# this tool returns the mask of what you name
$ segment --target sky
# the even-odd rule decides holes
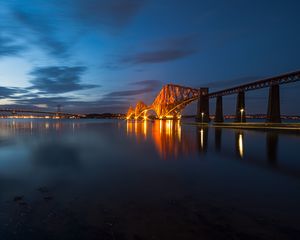
[[[11,107],[54,110],[60,104],[64,112],[89,113],[101,113],[106,112],[125,113],[130,105],[134,105],[139,99],[150,105],[163,85],[171,83],[192,87],[209,87],[211,92],[217,90],[289,72],[300,70],[300,16],[299,12],[300,4],[299,0],[188,0],[20,0],[0,0],[0,107]],[[281,86],[281,106],[283,114],[300,114],[300,98],[297,98],[300,90],[300,82]],[[266,113],[268,89],[246,93],[246,108],[249,113]],[[223,98],[225,113],[233,113],[235,109],[235,95]],[[191,105],[187,111],[196,111]],[[211,102],[213,112],[215,102]]]

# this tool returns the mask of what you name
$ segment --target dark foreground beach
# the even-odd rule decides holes
[[[17,239],[195,239],[299,239],[300,233],[299,214],[300,190],[300,166],[297,153],[300,138],[299,134],[287,134],[279,132],[265,132],[212,128],[202,128],[169,122],[159,122],[89,121],[85,120],[65,121],[23,121],[1,120],[0,171],[0,240]]]
[[[186,196],[179,198],[167,198],[154,200],[147,202],[137,202],[133,200],[117,204],[104,203],[99,199],[88,200],[78,198],[71,199],[67,202],[61,204],[56,198],[55,191],[49,191],[48,194],[41,194],[40,199],[31,202],[24,199],[20,200],[14,200],[14,203],[8,202],[2,206],[7,209],[1,215],[3,225],[1,227],[1,239],[137,239],[257,239],[298,239],[300,231],[297,215],[293,219],[289,217],[276,215],[272,217],[260,214],[256,208],[250,208],[244,209],[215,201],[210,203],[191,196]]]

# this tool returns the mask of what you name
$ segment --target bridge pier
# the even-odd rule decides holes
[[[215,120],[213,121],[218,122],[222,122],[224,121],[223,112],[222,96],[217,96],[216,101],[216,105]]]
[[[274,123],[281,123],[280,104],[280,94],[279,85],[277,84],[275,85],[271,85],[269,89],[268,109],[267,116],[267,122]]]
[[[198,100],[197,109],[196,121],[199,122],[207,123],[210,121],[209,114],[209,98],[208,94],[209,90],[208,88],[200,88],[199,91],[199,96],[200,96]]]
[[[246,122],[245,104],[245,93],[244,91],[240,91],[240,93],[239,91],[237,96],[236,113],[236,122]]]

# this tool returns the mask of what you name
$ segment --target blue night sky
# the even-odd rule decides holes
[[[300,69],[300,13],[300,0],[213,0],[207,1],[195,0],[38,0],[0,0],[0,107],[38,108],[52,110],[60,103],[63,107],[63,111],[76,112],[124,112],[139,99],[150,104],[161,87],[168,82],[193,87],[209,86],[212,91],[267,77]],[[281,87],[282,102],[282,113],[287,114],[300,114],[299,82]],[[249,113],[265,113],[267,102],[267,89],[247,93],[246,104]],[[225,113],[232,113],[235,108],[235,95],[224,98]]]

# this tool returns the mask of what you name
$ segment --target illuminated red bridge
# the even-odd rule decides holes
[[[216,98],[216,105],[215,122],[224,122],[223,111],[223,96],[237,94],[236,115],[236,121],[241,122],[246,122],[245,92],[263,88],[269,88],[269,95],[268,104],[267,121],[273,123],[277,123],[281,122],[280,107],[280,85],[295,82],[300,80],[300,71],[290,73],[281,75],[260,80],[211,93],[209,93],[209,88],[192,88],[178,85],[170,84],[165,85],[158,94],[151,105],[147,105],[141,101],[137,103],[135,108],[130,107],[127,113],[127,119],[136,119],[147,118],[147,114],[149,111],[153,111],[159,119],[180,119],[182,110],[192,102],[197,100],[198,102],[196,120],[204,122],[209,122],[209,98]]]

